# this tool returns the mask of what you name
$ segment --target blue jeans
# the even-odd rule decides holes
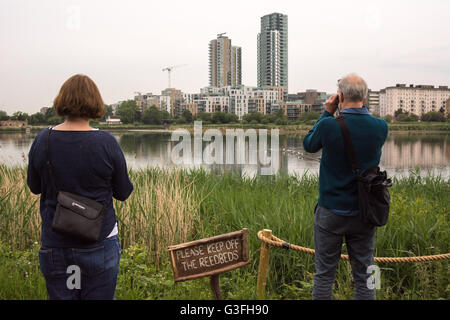
[[[100,241],[99,244],[91,248],[52,248],[42,247],[39,251],[39,257],[40,269],[45,278],[48,295],[50,300],[111,300],[114,298],[120,259],[122,251],[118,235]],[[80,271],[78,275],[73,266]],[[78,284],[75,279],[79,279]]]
[[[367,285],[367,280],[372,275],[367,273],[367,269],[370,265],[374,265],[373,254],[375,246],[375,239],[376,227],[362,221],[359,216],[350,217],[338,215],[327,209],[316,205],[314,220],[314,235],[315,261],[316,273],[314,277],[314,282],[312,295],[315,300],[332,300],[332,286],[335,280],[335,275],[337,266],[340,259],[342,243],[344,237],[349,257],[354,281],[355,291],[354,299],[359,300],[375,300],[375,289],[369,289]]]

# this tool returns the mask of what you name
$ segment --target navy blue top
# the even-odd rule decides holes
[[[66,131],[52,130],[49,139],[49,155],[57,188],[62,191],[66,191],[92,199],[104,205],[106,210],[100,238],[102,242],[111,232],[116,222],[115,211],[113,205],[112,197],[122,201],[126,200],[133,190],[133,186],[129,178],[125,159],[120,146],[114,136],[107,132],[98,130],[86,131]],[[27,182],[30,189],[34,194],[41,194],[40,205],[40,212],[42,219],[42,232],[41,239],[43,247],[91,247],[97,244],[86,244],[72,238],[53,232],[51,228],[53,218],[57,203],[56,194],[50,179],[46,163],[45,141],[49,129],[44,129],[38,133],[30,149],[29,158]]]
[[[336,214],[347,215],[358,215],[358,199],[357,186],[355,182],[356,176],[352,171],[350,161],[347,156],[341,131],[335,118],[329,112],[325,111],[303,140],[304,151],[315,153],[322,149],[319,178],[319,196],[318,205],[331,210]],[[361,171],[379,165],[383,146],[388,134],[388,125],[384,120],[372,116],[366,107],[345,109],[340,112],[345,115],[356,156]]]

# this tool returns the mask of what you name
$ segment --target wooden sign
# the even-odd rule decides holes
[[[244,266],[250,263],[247,238],[248,238],[248,229],[243,230],[177,245],[169,246],[170,257],[174,273],[174,281],[176,282],[200,278],[208,276],[212,276]]]

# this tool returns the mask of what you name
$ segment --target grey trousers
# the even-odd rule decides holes
[[[316,272],[314,278],[313,290],[312,295],[314,300],[332,300],[332,286],[335,280],[336,269],[340,259],[342,243],[344,238],[346,244],[352,270],[355,288],[354,300],[375,300],[375,289],[369,289],[367,285],[367,281],[371,274],[367,273],[367,268],[374,264],[373,255],[375,244],[375,239],[376,227],[368,224],[361,220],[359,216],[349,217],[338,215],[327,209],[316,205],[314,220],[314,232],[315,264]]]

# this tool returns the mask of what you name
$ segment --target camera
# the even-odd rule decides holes
[[[340,106],[339,97],[339,93],[337,93],[337,96],[335,102],[336,105],[338,110],[339,110],[339,104]]]

